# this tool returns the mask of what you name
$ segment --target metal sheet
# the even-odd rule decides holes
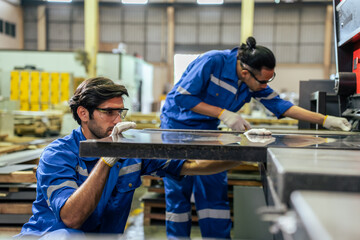
[[[12,165],[32,160],[39,158],[41,154],[44,149],[42,147],[41,149],[29,150],[12,153],[0,156],[0,167],[3,166]]]
[[[38,165],[35,164],[20,164],[16,165],[12,165],[3,167],[0,167],[0,174],[8,174],[15,171],[20,171],[25,170],[32,169]]]
[[[36,198],[36,189],[29,189],[29,191],[21,191],[17,192],[1,191],[0,194],[0,202],[4,202],[4,201],[8,202],[15,201],[34,201]]]
[[[309,239],[313,240],[322,239],[359,239],[360,233],[360,194],[348,193],[320,192],[314,191],[300,191],[292,193],[291,197],[291,204],[300,220],[294,236],[301,236],[301,238],[294,237],[294,239]]]
[[[297,135],[275,134],[271,136],[253,136],[249,138],[242,134],[230,132],[216,131],[183,131],[179,130],[173,131],[168,130],[164,131],[142,130],[131,129],[125,132],[116,139],[110,137],[98,140],[89,140],[80,142],[80,156],[87,157],[98,157],[102,156],[131,158],[170,159],[187,159],[234,160],[258,162],[264,162],[266,158],[266,147],[287,148],[313,148],[336,149],[360,149],[360,135]]]
[[[341,150],[319,149],[283,149],[269,148],[267,160],[267,174],[270,179],[281,202],[288,203],[291,192],[298,190],[322,190],[333,191],[356,192],[360,192],[360,150]]]

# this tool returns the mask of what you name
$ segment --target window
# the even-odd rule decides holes
[[[15,38],[16,36],[16,25],[12,23],[8,22],[5,22],[5,34]]]
[[[10,35],[15,38],[16,36],[16,25],[15,24],[11,24],[11,28]]]
[[[10,35],[10,32],[11,30],[10,27],[11,29],[10,24],[9,22],[5,22],[5,33],[6,35]]]
[[[0,33],[3,33],[3,20],[0,19]]]

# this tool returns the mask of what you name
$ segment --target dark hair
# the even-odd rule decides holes
[[[82,106],[88,110],[91,119],[94,109],[105,101],[115,97],[121,97],[124,95],[129,96],[126,88],[122,85],[116,84],[111,80],[107,78],[101,77],[96,77],[92,78],[86,80],[79,85],[74,94],[69,101],[69,105],[71,109],[74,118],[81,126],[81,121],[77,113],[78,106]]]
[[[260,45],[256,45],[256,41],[254,37],[248,37],[246,41],[246,44],[242,43],[238,50],[237,60],[238,58],[238,60],[256,70],[261,71],[262,68],[265,67],[270,69],[274,69],[276,64],[276,60],[274,55],[272,51],[266,47]]]

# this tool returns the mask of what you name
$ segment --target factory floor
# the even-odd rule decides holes
[[[141,196],[147,192],[147,189],[144,187],[139,187],[135,192],[131,212],[128,221],[126,229],[123,236],[123,239],[149,240],[154,239],[166,239],[166,234],[165,223],[160,223],[155,225],[145,226],[143,224],[143,218],[142,205],[140,200]],[[192,226],[191,233],[191,239],[202,239],[199,226]]]

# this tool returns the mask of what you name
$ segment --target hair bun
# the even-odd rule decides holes
[[[256,41],[254,37],[248,37],[246,41],[246,45],[247,45],[250,50],[251,48],[251,50],[256,48]]]

